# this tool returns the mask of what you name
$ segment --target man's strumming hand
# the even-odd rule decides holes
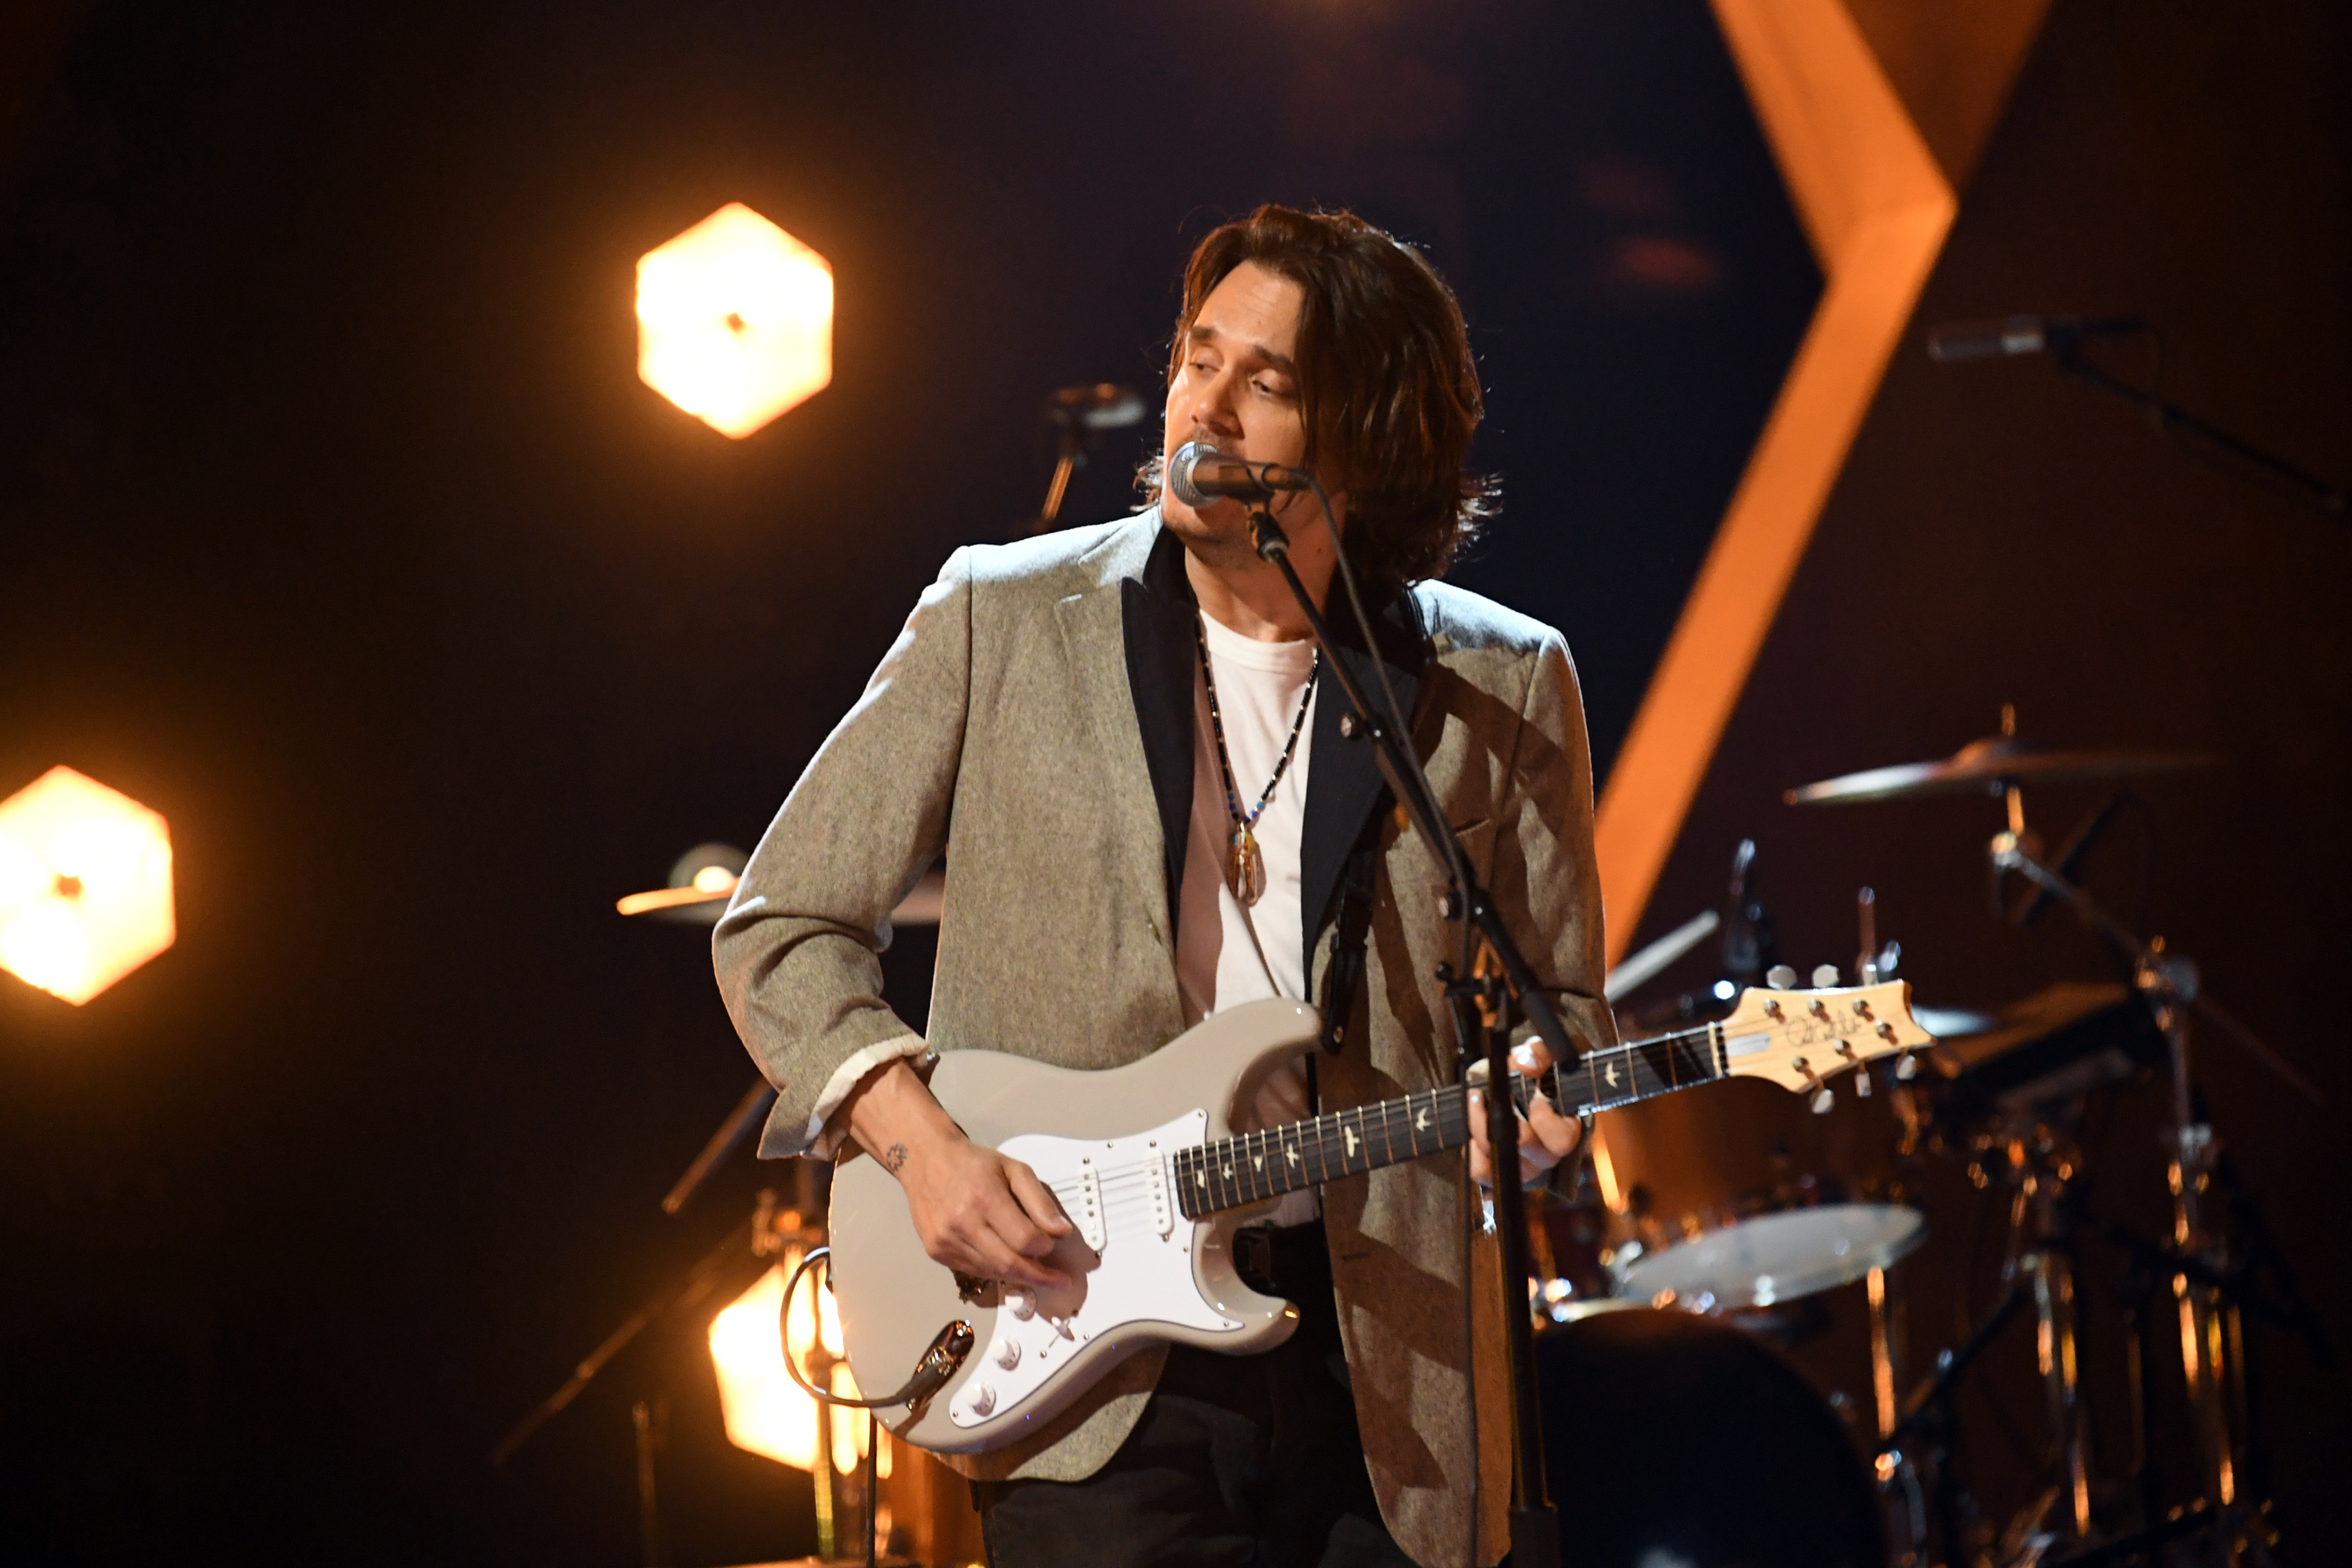
[[[940,1106],[909,1062],[902,1058],[867,1078],[843,1106],[850,1133],[897,1177],[904,1189],[918,1233],[931,1260],[961,1273],[1043,1290],[1066,1285],[1067,1276],[1040,1261],[1074,1228],[1055,1197],[1025,1163],[973,1144]]]

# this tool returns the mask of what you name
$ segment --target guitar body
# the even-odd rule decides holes
[[[1195,1223],[1179,1209],[1174,1155],[1227,1134],[1230,1113],[1273,1068],[1314,1048],[1319,1017],[1304,1004],[1270,998],[1222,1011],[1142,1061],[1105,1071],[1074,1071],[1005,1054],[969,1051],[945,1053],[930,1079],[931,1092],[973,1141],[1025,1161],[1058,1197],[1076,1227],[1050,1260],[1074,1283],[1034,1297],[995,1282],[962,1281],[924,1252],[898,1182],[873,1158],[850,1159],[835,1172],[830,1213],[831,1267],[847,1358],[862,1390],[898,1388],[946,1326],[960,1319],[971,1325],[975,1347],[945,1385],[919,1408],[876,1412],[896,1436],[937,1453],[975,1453],[1001,1447],[1036,1429],[1119,1361],[1155,1343],[1181,1343],[1237,1354],[1271,1350],[1296,1329],[1296,1308],[1244,1286],[1231,1265],[1230,1235],[1259,1210],[1229,1209]]]

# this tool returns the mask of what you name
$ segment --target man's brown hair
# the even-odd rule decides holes
[[[1213,231],[1195,249],[1186,267],[1182,309],[1171,349],[1170,378],[1181,371],[1189,331],[1210,294],[1236,267],[1251,262],[1298,285],[1303,295],[1296,352],[1308,465],[1328,454],[1348,496],[1346,545],[1365,590],[1385,599],[1408,582],[1440,576],[1495,508],[1495,485],[1464,466],[1484,404],[1462,313],[1451,291],[1420,253],[1349,212],[1307,213],[1269,204]],[[1155,459],[1142,473],[1147,486],[1156,491],[1162,463]]]

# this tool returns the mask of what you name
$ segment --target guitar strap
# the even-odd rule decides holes
[[[1372,819],[1376,828],[1367,831],[1345,863],[1340,882],[1333,951],[1325,969],[1320,1043],[1325,1053],[1337,1054],[1344,1048],[1348,1022],[1362,984],[1366,947],[1376,894],[1380,851],[1377,812]]]

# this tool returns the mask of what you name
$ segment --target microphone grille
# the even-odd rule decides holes
[[[1213,447],[1201,442],[1191,442],[1181,446],[1169,461],[1167,472],[1169,491],[1178,500],[1192,507],[1203,507],[1214,499],[1200,490],[1194,481],[1195,469],[1203,459],[1217,455]]]

